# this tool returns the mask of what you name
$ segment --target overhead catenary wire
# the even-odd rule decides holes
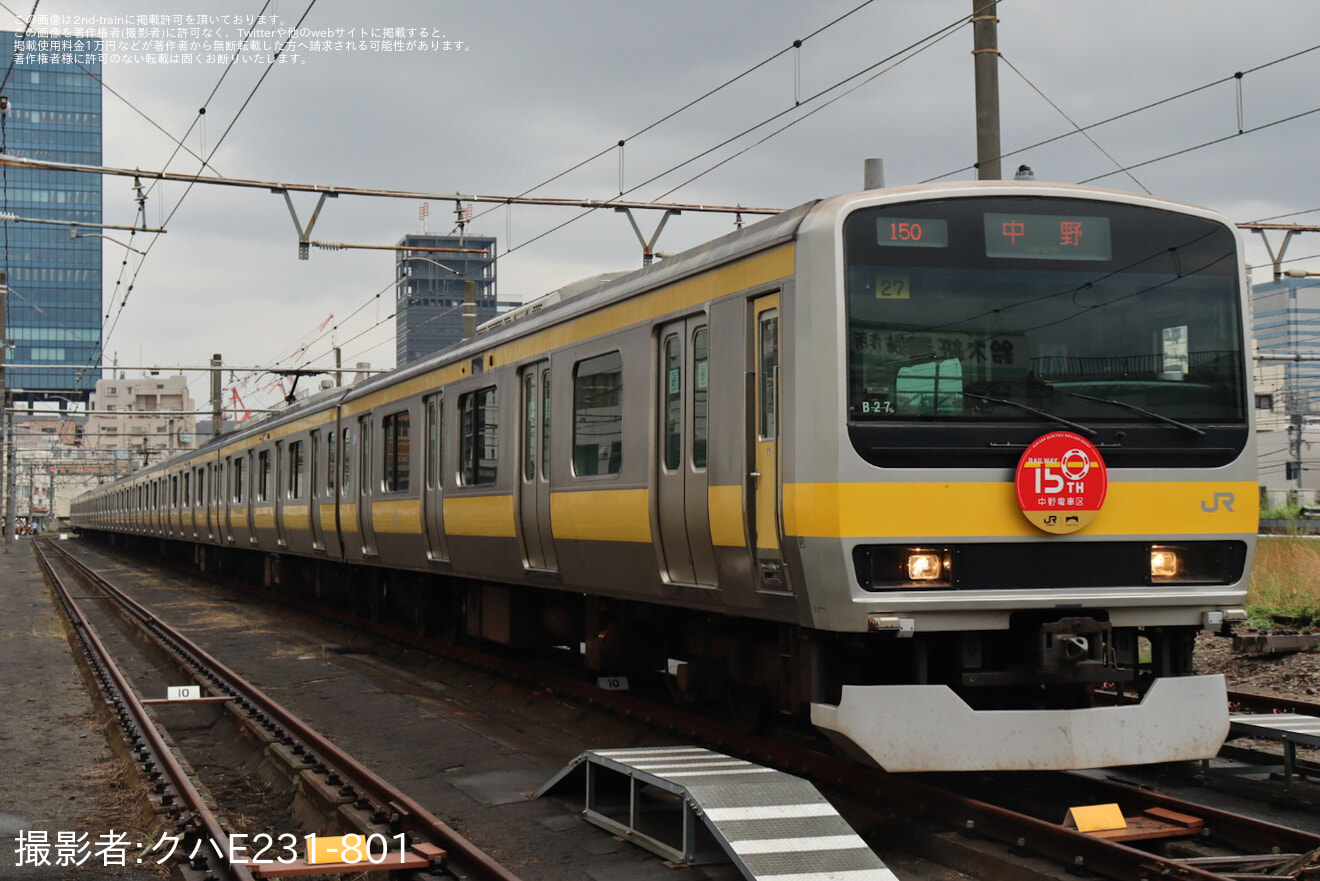
[[[273,62],[282,55],[286,48],[316,4],[317,0],[310,0],[299,19],[289,31],[272,57],[272,63],[266,65],[261,75],[229,122],[225,129],[206,155],[206,163],[214,156],[233,129],[272,70],[278,65]],[[160,237],[156,236],[147,245],[145,251],[139,260],[128,287],[124,292],[119,308],[109,328],[103,331],[101,345],[102,353],[117,326],[121,315],[148,255]],[[194,184],[190,183],[160,225],[166,228],[193,189]]]
[[[1016,74],[1034,91],[1054,109],[1108,159],[1121,169],[1123,165],[1116,159],[1087,132],[1080,126],[1054,101],[1047,96],[1035,83],[1019,70],[1002,51],[998,53],[1000,61]],[[1151,190],[1148,188],[1129,171],[1124,170],[1128,177],[1145,193],[1151,194]]]
[[[622,150],[627,143],[640,137],[726,89],[790,52],[799,51],[803,44],[837,25],[877,0],[866,0],[785,47],[774,52],[765,58],[708,90],[625,137],[558,173],[520,192],[518,196],[526,196],[616,150]],[[477,219],[494,210],[493,206],[477,215]],[[623,182],[621,177],[619,190],[623,193]]]
[[[1188,97],[1223,84],[1240,80],[1246,76],[1296,59],[1320,49],[1320,43],[1304,49],[1298,50],[1269,61],[1176,93],[1106,118],[1001,154],[1000,159],[1006,159],[1109,124]],[[976,169],[974,163],[919,181],[925,183],[937,181]]]
[[[621,195],[633,193],[718,150],[845,86],[852,81],[886,65],[891,65],[879,73],[885,73],[932,45],[941,41],[965,25],[978,14],[994,5],[988,2],[985,7],[959,18],[953,22],[861,69],[747,128],[645,180],[624,191]],[[593,212],[594,208],[580,213],[515,246],[507,247],[499,256],[505,256],[542,239],[574,223]],[[663,193],[651,205],[655,206],[663,198],[746,152],[747,148]],[[757,146],[791,127],[795,122],[784,126],[751,146]],[[814,109],[804,113],[802,119],[814,113]],[[870,82],[881,74],[875,74],[864,82]],[[827,106],[842,96],[829,100]],[[855,87],[844,94],[855,92]]]

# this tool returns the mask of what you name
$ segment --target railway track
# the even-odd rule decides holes
[[[392,784],[385,781],[226,666],[166,624],[80,560],[48,541],[33,543],[40,563],[86,657],[87,668],[124,734],[124,742],[138,776],[151,793],[150,802],[172,852],[181,854],[175,872],[184,878],[248,881],[301,874],[332,875],[368,871],[409,871],[488,881],[519,881],[513,874]],[[122,657],[114,657],[97,631],[105,625],[104,616],[85,614],[78,593],[90,589],[95,599],[104,599],[183,674],[201,684],[210,698],[183,700],[173,706],[217,706],[272,765],[282,769],[292,790],[299,792],[297,817],[290,817],[288,828],[322,825],[308,834],[322,832],[319,858],[302,857],[304,838],[293,834],[238,833],[206,795],[207,789],[160,725],[155,710],[166,710],[173,702],[144,700]],[[332,858],[342,848],[353,848],[354,860],[342,861]],[[342,839],[345,834],[362,836],[360,840]],[[95,627],[89,617],[102,618]]]
[[[570,698],[663,730],[684,741],[696,742],[810,779],[835,794],[867,806],[874,816],[902,814],[904,824],[932,822],[962,837],[996,849],[1003,859],[1041,859],[1060,869],[1124,881],[1164,878],[1208,881],[1227,878],[1263,878],[1289,859],[1305,862],[1320,849],[1320,836],[1114,782],[1076,775],[950,775],[921,777],[889,775],[804,746],[740,732],[731,726],[619,692],[605,691],[572,676],[552,674],[544,664],[528,663],[425,637],[386,622],[373,622],[309,602],[246,587],[248,591],[362,628],[368,626],[378,635],[451,658],[527,684],[542,692]],[[1198,820],[1196,828],[1162,840],[1184,843],[1177,857],[1149,845],[1117,841],[1066,828],[1059,822],[1068,806],[1116,803],[1126,818],[1173,814]]]

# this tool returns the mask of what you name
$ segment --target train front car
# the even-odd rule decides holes
[[[784,528],[797,552],[814,627],[831,633],[832,695],[811,705],[812,722],[844,746],[891,770],[1068,769],[1192,759],[1214,755],[1229,730],[1223,678],[1193,675],[1196,633],[1241,617],[1256,530],[1257,493],[1240,243],[1235,229],[1214,213],[1151,198],[1061,186],[997,183],[877,191],[823,201],[799,231],[797,287],[785,339]],[[1106,707],[1095,693],[1105,685],[1141,699]]]

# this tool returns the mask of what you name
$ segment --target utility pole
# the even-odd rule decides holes
[[[476,333],[477,308],[476,303],[476,283],[472,280],[465,280],[464,285],[464,298],[462,310],[463,328],[463,339],[468,340],[474,337]]]
[[[223,410],[222,387],[222,355],[217,353],[212,355],[211,364],[212,369],[211,376],[211,399],[213,424],[212,429],[212,436],[217,437],[223,433]]]
[[[1001,161],[999,94],[998,77],[999,53],[997,41],[997,3],[993,0],[973,0],[973,14],[971,21],[973,25],[976,116],[977,122],[977,175],[979,180],[1002,180]]]

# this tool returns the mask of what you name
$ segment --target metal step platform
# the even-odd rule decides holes
[[[1296,749],[1299,744],[1306,746],[1320,746],[1320,718],[1292,713],[1275,713],[1271,714],[1246,714],[1230,716],[1230,739],[1245,736],[1255,736],[1281,740],[1284,748],[1284,760],[1283,771],[1286,791],[1291,791],[1296,769]]]
[[[536,792],[537,798],[572,780],[585,776],[584,819],[676,863],[685,865],[729,859],[746,878],[767,881],[897,881],[892,873],[812,784],[801,778],[700,747],[661,747],[585,751]]]

